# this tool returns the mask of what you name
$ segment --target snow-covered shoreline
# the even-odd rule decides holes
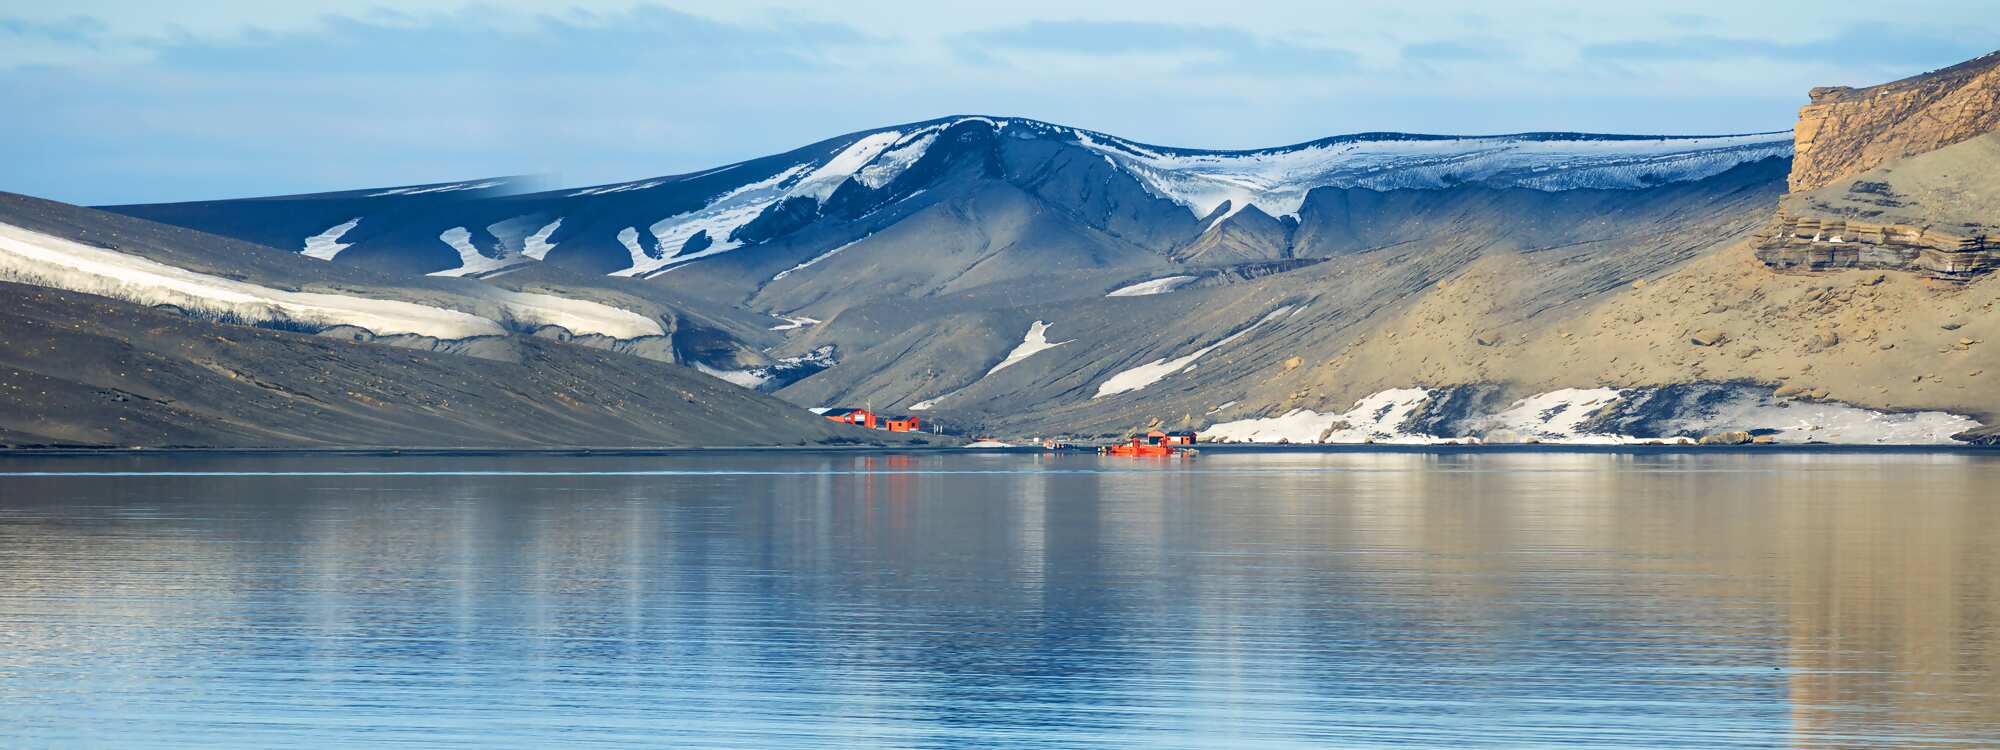
[[[1451,422],[1452,428],[1441,434],[1437,424],[1421,424],[1417,415],[1446,395],[1443,389],[1406,388],[1386,390],[1361,399],[1349,411],[1324,413],[1297,408],[1278,415],[1220,422],[1201,431],[1205,440],[1221,443],[1266,444],[1378,444],[1401,445],[1474,444],[1628,445],[1693,442],[1703,436],[1738,432],[1772,444],[1907,445],[1955,445],[1951,436],[1981,426],[1969,417],[1936,411],[1902,412],[1879,411],[1837,402],[1778,399],[1763,389],[1729,385],[1696,385],[1702,398],[1681,398],[1665,389],[1570,388],[1530,395],[1493,412],[1467,414]]]

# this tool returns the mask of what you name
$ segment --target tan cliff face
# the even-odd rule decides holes
[[[1965,282],[2000,268],[2000,52],[1942,70],[1866,89],[1814,88],[1795,131],[1796,151],[1789,179],[1790,191],[1773,220],[1757,237],[1755,256],[1773,271],[1818,272],[1846,269],[1901,271],[1944,281]]]
[[[2000,51],[1942,70],[1870,88],[1824,87],[1810,91],[1812,103],[1803,108],[1795,132],[1795,153],[1789,188],[1795,193],[1821,188],[1837,180],[1898,159],[1925,153],[2000,129]]]

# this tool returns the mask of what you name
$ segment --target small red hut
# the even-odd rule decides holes
[[[921,431],[921,424],[918,416],[891,416],[883,419],[886,429],[891,432],[914,432]]]

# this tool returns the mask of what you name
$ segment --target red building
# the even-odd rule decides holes
[[[1195,445],[1197,438],[1197,433],[1193,431],[1180,431],[1174,432],[1164,433],[1162,442],[1167,445]]]
[[[912,416],[891,416],[884,419],[887,430],[893,432],[912,432],[921,431],[920,417]]]
[[[873,429],[878,426],[878,419],[875,414],[865,409],[847,408],[834,408],[822,413],[823,417],[831,421],[848,424],[858,425]]]

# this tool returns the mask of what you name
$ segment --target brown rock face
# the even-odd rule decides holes
[[[1924,153],[2000,129],[2000,51],[1943,70],[1864,89],[1841,87],[1814,88],[1810,93],[1812,103],[1803,108],[1795,132],[1795,153],[1789,187],[1794,193],[1812,190],[1891,161]]]
[[[2000,52],[1946,69],[1868,89],[1815,88],[1795,130],[1796,150],[1787,194],[1774,220],[1757,236],[1756,256],[1774,271],[1819,272],[1853,268],[1902,271],[1947,281],[1966,282],[2000,267],[2000,134]]]

